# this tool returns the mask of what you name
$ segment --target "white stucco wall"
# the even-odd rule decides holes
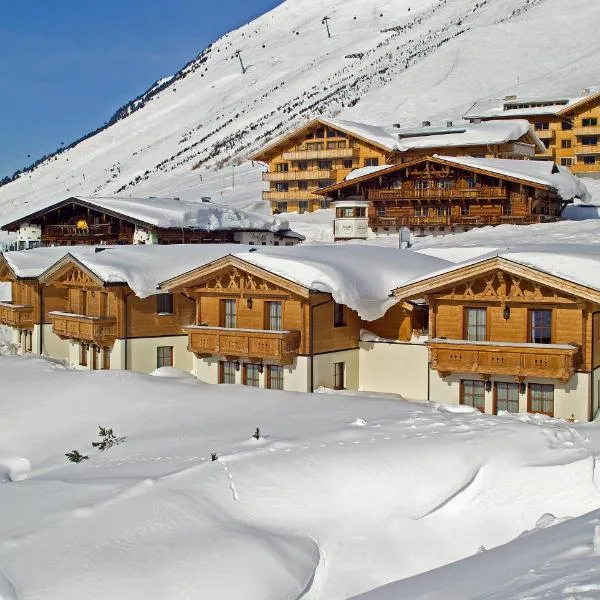
[[[42,354],[51,358],[59,360],[68,360],[69,356],[69,341],[61,339],[53,332],[51,324],[40,325],[36,324],[33,330],[33,354],[39,354],[39,347],[40,335],[42,335]]]
[[[127,340],[128,348],[128,370],[144,373],[150,373],[157,368],[157,348],[163,346],[173,346],[173,367],[191,373],[193,365],[193,354],[187,351],[187,335],[170,336],[147,338],[135,338]],[[125,340],[117,339],[111,351],[110,369],[125,369]]]
[[[558,418],[588,421],[588,407],[590,388],[590,375],[586,373],[577,373],[565,384],[561,384],[557,380],[540,378],[525,378],[523,382],[527,385],[531,383],[554,384],[554,416]],[[430,369],[430,401],[448,404],[460,404],[460,379],[481,379],[477,374],[454,374],[442,379],[436,369]],[[495,376],[490,378],[492,385],[491,391],[485,393],[485,413],[493,413],[494,382],[515,382],[514,378],[510,377]],[[519,395],[519,412],[527,412],[528,392]]]
[[[361,342],[359,353],[359,390],[364,391],[399,394],[408,400],[427,401],[428,381],[428,348],[422,344],[375,342]]]
[[[593,371],[592,376],[592,419],[595,418],[600,408],[600,368],[598,368]]]
[[[334,363],[345,362],[345,389],[354,390],[359,390],[359,349],[353,349],[344,351],[322,354],[314,356],[314,389],[321,387],[334,388]]]

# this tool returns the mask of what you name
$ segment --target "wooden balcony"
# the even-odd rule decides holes
[[[0,302],[0,323],[18,329],[33,329],[34,323],[34,312],[32,306],[18,305],[6,302]]]
[[[530,344],[491,342],[470,342],[463,340],[450,340],[435,338],[428,343],[430,364],[443,377],[453,373],[476,373],[486,378],[492,375],[504,375],[518,378],[527,377],[538,377],[568,381],[581,364],[580,346],[574,345]]]
[[[344,159],[355,158],[359,156],[359,150],[356,148],[338,148],[336,149],[308,150],[301,150],[288,152],[284,152],[282,155],[283,160],[297,161],[308,160],[331,159]]]
[[[478,187],[476,188],[456,188],[444,189],[440,188],[420,189],[404,189],[368,190],[368,199],[375,201],[398,201],[418,199],[477,199],[481,198],[490,199],[507,199],[507,189],[502,187]]]
[[[76,225],[46,225],[43,229],[43,239],[48,238],[97,238],[114,237],[119,235],[119,228],[112,224],[106,223],[107,224],[90,225],[85,229],[78,229]]]
[[[307,190],[292,190],[284,192],[274,191],[263,191],[263,200],[287,201],[308,200],[323,200],[323,197],[315,194]]]
[[[593,136],[600,135],[600,126],[592,126],[588,127],[581,127],[573,128],[572,133],[577,136]]]
[[[517,224],[521,225],[534,224],[544,221],[550,221],[554,219],[537,215],[526,216],[506,215],[481,215],[477,216],[431,216],[381,217],[369,217],[369,227],[374,228],[386,227],[390,228],[413,227],[451,227],[455,226],[462,227],[471,227],[494,226],[504,224]]]
[[[263,181],[281,181],[316,180],[328,180],[335,179],[337,173],[333,170],[327,169],[309,169],[305,170],[294,170],[283,172],[271,172],[263,173],[262,176]]]
[[[183,327],[188,334],[188,350],[194,353],[197,357],[219,355],[235,359],[242,358],[256,362],[266,361],[282,365],[292,364],[299,350],[300,338],[300,331],[278,331],[239,329],[232,329],[217,327],[195,326]]]
[[[115,317],[93,317],[71,313],[59,312],[51,312],[49,313],[52,324],[53,332],[60,337],[64,339],[71,339],[79,341],[91,343],[101,346],[111,346],[117,337],[117,326]]]
[[[600,155],[600,145],[576,145],[574,148],[574,153],[577,155]]]
[[[541,130],[537,130],[536,128],[535,132],[540,139],[544,140],[551,139],[553,138],[555,134],[555,130],[551,129]]]

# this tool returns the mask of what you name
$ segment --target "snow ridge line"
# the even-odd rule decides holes
[[[19,600],[19,597],[17,593],[16,587],[12,581],[0,565],[0,600]]]
[[[410,517],[414,520],[420,520],[438,511],[448,504],[458,496],[468,489],[472,485],[479,474],[482,467],[477,466],[466,481],[454,492],[452,493],[440,503],[422,514]]]

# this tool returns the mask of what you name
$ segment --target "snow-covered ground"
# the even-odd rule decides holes
[[[374,591],[371,598],[533,598],[539,582],[564,589],[600,581],[600,562],[590,554],[596,515],[544,529],[555,518],[579,517],[600,507],[595,455],[600,451],[600,424],[577,425],[528,415],[491,417],[459,407],[407,403],[396,397],[369,397],[359,394],[297,394],[231,386],[207,386],[189,378],[155,377],[123,372],[78,372],[31,357],[0,357],[2,400],[0,406],[0,596],[3,600],[158,599],[181,600],[191,598],[234,600],[342,599],[473,556],[458,565],[397,584],[401,592]],[[92,446],[100,425],[112,427],[123,443],[102,452]],[[74,448],[90,457],[81,464],[70,464],[63,455]],[[518,539],[505,549],[490,550],[536,528],[542,531]],[[595,598],[575,591],[551,598]],[[499,579],[514,595],[498,595]],[[556,573],[542,567],[547,561],[555,561]],[[529,566],[541,569],[537,576],[525,571]],[[485,572],[492,582],[485,588]]]

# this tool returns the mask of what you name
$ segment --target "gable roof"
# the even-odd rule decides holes
[[[125,220],[139,226],[150,228],[170,228],[212,231],[217,230],[255,230],[277,232],[289,230],[289,224],[285,219],[273,216],[267,216],[209,202],[189,202],[168,198],[145,198],[87,197],[77,196],[58,201],[36,203],[33,207],[29,205],[14,212],[8,217],[12,220],[4,224],[2,229],[6,230],[17,227],[21,223],[31,221],[57,209],[72,204],[99,211],[116,218]]]
[[[434,155],[416,159],[384,168],[367,172],[356,176],[351,172],[344,181],[333,185],[315,190],[314,193],[324,196],[336,191],[350,187],[356,184],[374,180],[381,176],[392,174],[403,169],[428,161],[438,164],[462,168],[475,173],[499,177],[505,180],[555,192],[567,201],[577,196],[583,200],[590,200],[591,196],[582,181],[574,176],[569,170],[558,166],[550,161],[532,161],[505,159],[493,159],[466,157],[458,157]]]
[[[558,289],[591,302],[600,303],[600,251],[588,246],[571,244],[539,247],[532,246],[496,251],[417,278],[393,290],[394,295],[401,301],[422,296],[455,285],[492,270],[501,269],[506,272],[535,281],[552,288]]]
[[[397,301],[389,296],[391,289],[416,276],[442,268],[449,263],[442,259],[395,248],[360,245],[333,245],[281,247],[261,247],[253,251],[235,252],[230,260],[244,261],[235,264],[245,264],[264,273],[269,273],[306,290],[330,294],[336,302],[343,304],[356,311],[362,319],[370,321],[381,317]],[[176,280],[164,281],[162,285],[167,289],[192,281],[195,276],[201,277],[204,269],[198,269]]]

